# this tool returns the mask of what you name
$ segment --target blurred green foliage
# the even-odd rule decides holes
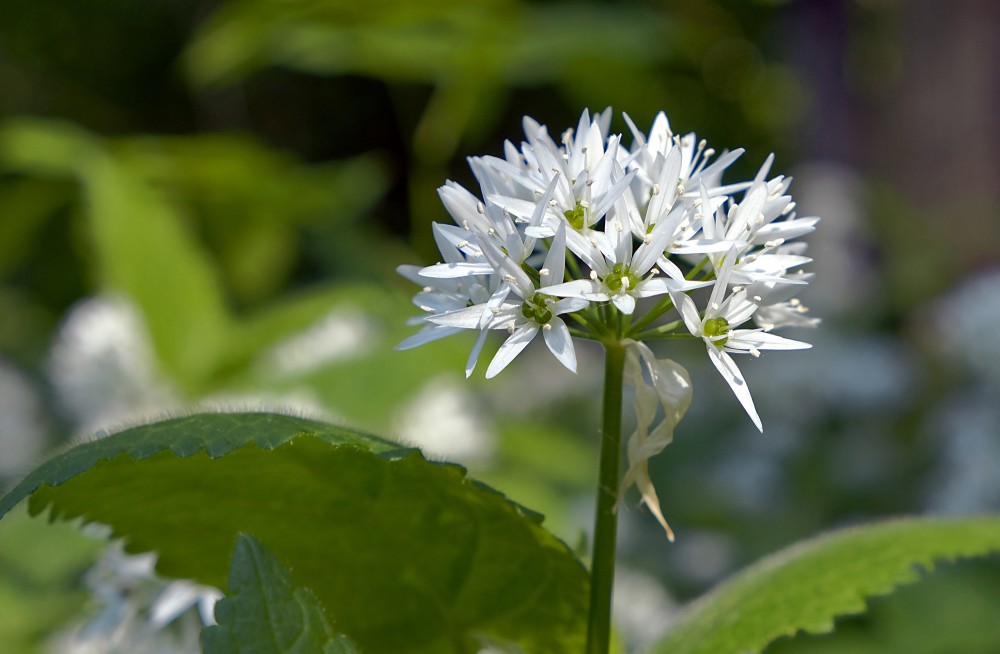
[[[102,541],[81,534],[76,523],[49,524],[43,520],[29,518],[24,506],[5,517],[0,529],[0,636],[4,651],[13,654],[34,652],[55,631],[80,614],[87,595],[79,585],[79,581],[105,545]]]
[[[240,534],[252,534],[292,569],[295,584],[308,586],[318,603],[308,610],[326,614],[342,632],[370,654],[432,654],[448,650],[467,651],[482,638],[513,643],[529,652],[579,652],[586,639],[587,571],[565,546],[541,527],[541,516],[508,500],[502,493],[471,480],[459,465],[430,463],[419,452],[367,434],[317,421],[270,413],[205,413],[143,425],[69,449],[35,470],[0,500],[0,517],[26,497],[35,516],[50,507],[56,519],[82,519],[107,525],[133,554],[156,550],[159,572],[223,588],[233,545]],[[245,555],[238,546],[234,568]],[[276,609],[288,608],[276,597]]]

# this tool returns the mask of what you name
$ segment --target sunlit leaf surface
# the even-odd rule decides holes
[[[919,580],[922,570],[931,570],[936,560],[983,555],[1000,549],[1000,517],[958,519],[926,518],[897,520],[835,532],[790,547],[757,563],[691,605],[665,639],[649,650],[653,654],[732,654],[761,651],[768,643],[801,630],[812,634],[832,631],[836,617],[865,611],[865,597],[887,594],[899,585]]]
[[[351,638],[366,653],[457,651],[479,635],[517,644],[529,652],[578,652],[582,647],[587,579],[585,571],[564,545],[539,526],[542,518],[512,503],[495,491],[469,480],[459,466],[428,462],[419,453],[364,434],[306,419],[274,414],[200,414],[137,427],[69,450],[38,468],[0,501],[0,515],[29,495],[31,512],[38,513],[50,505],[57,518],[81,517],[110,525],[131,551],[158,551],[160,573],[223,587],[237,532],[253,535],[294,571],[295,583],[313,590],[337,631]]]

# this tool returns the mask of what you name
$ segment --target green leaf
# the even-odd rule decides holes
[[[193,390],[199,390],[218,364],[218,352],[224,351],[232,328],[214,264],[186,226],[182,215],[160,190],[145,182],[133,169],[108,151],[103,141],[72,125],[40,119],[8,120],[0,130],[0,162],[8,168],[31,175],[73,178],[81,183],[86,208],[88,245],[93,247],[96,277],[104,289],[124,294],[140,307],[160,360],[170,377]]]
[[[577,3],[571,8],[508,0],[484,0],[474,3],[452,0],[416,4],[405,0],[390,0],[374,4],[311,0],[287,5],[263,0],[248,0],[224,5],[200,27],[183,58],[190,81],[201,86],[231,83],[265,66],[284,66],[320,75],[359,74],[385,80],[433,83],[458,79],[478,80],[486,86],[509,87],[548,83],[562,76],[569,67],[608,60],[628,68],[663,59],[674,50],[670,23],[658,15],[632,6],[606,7],[596,3]],[[602,49],[580,48],[580,43],[603,43]]]
[[[307,589],[295,586],[289,570],[257,540],[245,534],[239,534],[232,562],[228,585],[230,594],[216,605],[215,613],[218,624],[202,631],[201,642],[205,654],[311,654],[319,652],[326,654],[355,654],[356,650],[347,640],[334,634],[314,594]]]
[[[1000,624],[997,620],[997,599],[1000,595],[1000,562],[991,557],[986,559],[968,560],[939,564],[933,573],[919,583],[901,587],[889,596],[871,599],[866,614],[838,619],[835,632],[820,635],[802,634],[790,639],[780,639],[766,648],[767,654],[941,654],[953,652],[964,654],[997,654],[1000,650]]]
[[[218,274],[207,253],[185,227],[181,216],[160,192],[145,183],[132,171],[111,156],[95,157],[81,173],[85,184],[91,234],[99,264],[99,274],[105,287],[125,294],[140,306],[162,363],[171,377],[197,389],[214,370],[218,352],[224,349],[230,325],[218,279]]]
[[[72,176],[93,157],[100,156],[101,148],[99,140],[84,130],[68,122],[25,117],[6,120],[0,128],[0,160],[6,168],[32,175],[51,177],[61,177]]]
[[[790,636],[801,630],[812,634],[832,631],[836,616],[863,612],[866,608],[865,597],[890,593],[896,586],[920,579],[920,568],[931,570],[936,560],[983,555],[1000,549],[1000,517],[959,519],[933,518],[902,519],[842,530],[792,546],[755,564],[690,606],[665,638],[650,650],[651,654],[733,654],[760,651],[769,643],[782,636]]]
[[[269,148],[248,136],[232,134],[207,134],[187,137],[134,137],[115,141],[114,151],[126,167],[137,172],[150,187],[162,189],[179,211],[195,219],[226,274],[226,287],[241,301],[258,302],[283,287],[296,264],[302,226],[309,226],[309,242],[338,264],[334,272],[362,274],[388,266],[366,255],[376,234],[371,221],[361,221],[388,186],[385,168],[373,155],[320,164],[305,164],[291,154]],[[330,234],[322,243],[313,243],[317,233]]]
[[[139,427],[75,447],[38,468],[0,501],[0,515],[30,494],[30,509],[37,514],[51,504],[55,518],[82,517],[110,525],[116,535],[126,538],[129,551],[158,551],[160,573],[222,587],[236,534],[251,534],[291,567],[297,584],[310,586],[336,627],[368,654],[462,652],[477,636],[515,644],[532,653],[578,652],[584,644],[587,574],[565,545],[540,527],[540,518],[469,478],[459,466],[427,462],[420,453],[368,435],[306,419],[274,414],[199,414]]]

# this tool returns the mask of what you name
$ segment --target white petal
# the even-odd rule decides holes
[[[638,149],[647,143],[644,135],[636,126],[628,114],[623,112],[623,117],[629,128],[633,136],[635,142],[634,145],[634,149]]]
[[[150,608],[149,622],[153,630],[159,630],[173,621],[199,601],[202,591],[201,587],[186,581],[180,580],[171,583],[157,598]]]
[[[450,278],[465,277],[480,274],[491,274],[495,272],[492,266],[487,262],[475,263],[468,262],[466,263],[441,263],[423,268],[419,271],[420,275],[430,278]]]
[[[419,332],[405,339],[395,346],[395,350],[408,350],[433,341],[462,332],[462,329],[437,325],[429,325]]]
[[[453,327],[464,329],[479,329],[484,312],[490,310],[484,305],[479,304],[457,310],[444,313],[427,316],[428,321],[438,325]]]
[[[553,318],[543,330],[543,336],[547,346],[554,356],[570,371],[576,373],[577,369],[577,361],[571,336],[565,323],[560,318]]]
[[[599,202],[591,212],[591,216],[595,217],[598,219],[606,214],[618,199],[621,194],[625,192],[635,175],[635,171],[631,171],[611,187],[601,198]]]
[[[574,229],[566,231],[567,247],[575,254],[590,268],[602,276],[611,271],[606,262],[605,254],[601,250],[596,239],[590,238],[596,235],[603,235],[599,232],[590,231],[586,237]]]
[[[553,286],[543,288],[536,291],[539,293],[561,297],[576,297],[589,300],[604,301],[610,299],[601,283],[593,280],[575,280],[573,281],[564,283]]]
[[[433,223],[433,233],[440,250],[445,257],[450,252],[458,255],[447,259],[445,263],[461,263],[465,260],[461,253],[476,257],[482,256],[474,238],[473,233],[468,230],[451,225]]]
[[[697,336],[702,336],[702,321],[694,302],[688,295],[678,292],[670,292],[670,295],[686,326],[691,334]]]
[[[488,331],[484,329],[480,332],[467,360],[465,371],[467,378],[471,377],[477,364],[479,355],[484,345]]]
[[[445,185],[439,188],[438,192],[444,206],[457,225],[463,226],[467,225],[473,229],[484,231],[489,228],[489,220],[478,211],[479,201],[473,194],[459,184],[450,181]]]
[[[561,315],[574,312],[579,311],[587,307],[590,303],[588,300],[576,297],[567,297],[557,301],[550,309],[554,315]]]
[[[638,275],[645,275],[663,255],[668,242],[673,238],[677,227],[685,214],[684,210],[679,207],[673,211],[658,224],[654,228],[645,241],[638,247],[632,260],[632,270]]]
[[[716,285],[712,292],[706,314],[715,315],[713,307],[720,306],[727,291],[730,281],[730,277],[737,258],[737,250],[734,245],[726,254],[721,267],[717,271]]]
[[[507,284],[502,284],[490,298],[486,304],[486,309],[483,313],[478,326],[482,329],[489,327],[494,316],[504,305],[505,301],[511,290]],[[518,303],[508,303],[508,307],[517,311]]]
[[[525,235],[532,238],[548,238],[554,236],[555,230],[552,225],[542,223],[542,225],[534,226],[528,226],[525,230]]]
[[[675,254],[716,254],[725,252],[732,247],[733,242],[728,240],[702,239],[694,239],[680,242],[669,247],[669,252]],[[744,248],[746,243],[742,241]]]
[[[563,281],[565,270],[566,230],[565,224],[560,224],[554,237],[550,245],[544,261],[542,269],[545,272],[540,272],[540,285],[544,287]]]
[[[749,348],[777,350],[796,350],[809,349],[813,346],[808,343],[786,338],[770,333],[754,330],[733,330],[724,347],[740,350],[751,350]]]
[[[420,274],[421,266],[409,264],[397,265],[396,272],[405,278],[412,282],[422,286],[426,285],[427,280],[421,277]]]
[[[713,315],[724,317],[728,323],[730,328],[735,328],[748,320],[754,313],[757,309],[757,305],[749,300],[745,289],[729,296],[718,310],[713,310]]]
[[[711,361],[730,386],[737,398],[759,431],[763,432],[762,424],[745,381],[738,367],[730,356],[713,345],[706,340],[707,349]]]
[[[497,246],[486,237],[480,235],[478,239],[480,247],[494,269],[503,276],[504,280],[511,285],[522,298],[528,298],[534,293],[535,289],[533,282],[521,268],[519,264],[499,250]]]
[[[501,346],[488,368],[485,377],[492,378],[498,374],[527,346],[537,333],[539,329],[537,325],[531,323],[522,326],[509,336]]]
[[[665,257],[660,257],[657,261],[657,266],[666,274],[671,278],[677,280],[684,280],[684,275],[680,268],[673,261]]]
[[[633,295],[642,298],[660,295],[670,292],[684,292],[712,285],[713,281],[680,281],[668,278],[660,277],[656,277],[640,282],[633,291]]]
[[[611,300],[618,309],[623,313],[627,315],[631,315],[635,311],[636,299],[629,294],[619,293],[611,296]]]
[[[763,182],[770,170],[772,164],[774,160],[774,154],[770,153],[763,163],[756,176],[754,181],[755,185],[757,183]]]
[[[656,182],[660,192],[652,196],[648,206],[646,221],[651,222],[659,222],[664,209],[672,207],[677,191],[677,184],[681,168],[681,154],[679,149],[672,149],[667,155],[662,167],[660,175]]]
[[[549,203],[552,198],[559,179],[553,178],[543,194],[536,199],[535,204],[535,208],[529,219],[528,228],[542,226],[549,213]],[[534,241],[526,243],[526,248],[530,250],[534,248]]]
[[[732,222],[728,227],[726,237],[733,239],[744,238],[749,227],[751,232],[755,231],[754,225],[763,208],[767,198],[767,188],[765,184],[759,183],[751,187],[747,192],[742,202],[738,205]]]
[[[532,217],[537,207],[537,203],[527,200],[499,195],[488,195],[486,198],[487,201],[508,211],[514,216],[528,220]]]
[[[813,231],[816,225],[819,221],[819,217],[806,217],[778,222],[774,222],[764,226],[755,233],[754,243],[760,244],[780,238],[787,240],[800,237]]]

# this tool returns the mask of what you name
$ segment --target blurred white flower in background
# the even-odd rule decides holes
[[[1000,388],[1000,301],[1000,268],[991,268],[971,275],[924,309],[917,323],[927,346],[938,354],[949,371],[958,375],[957,388],[935,408],[924,431],[925,439],[937,452],[936,466],[926,485],[926,506],[931,511],[965,514],[1000,510],[1000,405],[996,402]]]
[[[430,456],[461,463],[486,460],[491,456],[495,448],[495,435],[490,431],[481,417],[482,413],[475,396],[467,387],[448,377],[438,377],[429,381],[420,392],[398,411],[393,422],[397,439],[407,444],[418,447]]]
[[[96,605],[93,613],[76,625],[53,638],[47,650],[52,654],[170,654],[199,651],[200,631],[205,626],[215,624],[213,613],[215,603],[223,596],[218,590],[182,580],[164,580],[154,574],[156,554],[129,555],[124,552],[120,542],[115,542],[106,551],[99,563],[86,574],[85,581]]]
[[[613,599],[614,621],[631,652],[643,650],[665,634],[671,624],[671,616],[675,614],[678,608],[678,604],[654,577],[625,566],[618,566],[614,582]]]
[[[936,469],[926,483],[926,501],[928,510],[953,514],[968,514],[1000,511],[1000,411],[995,390],[980,388],[968,393],[957,394],[951,397],[936,411],[926,429],[925,438],[936,446],[939,456]]]
[[[0,479],[13,476],[24,472],[31,466],[44,450],[46,440],[41,401],[38,393],[28,378],[13,366],[0,359]]]
[[[670,552],[667,564],[676,576],[684,581],[702,586],[709,586],[719,581],[735,570],[740,563],[741,545],[732,534],[719,531],[703,529],[694,529],[685,535]]]
[[[336,362],[360,357],[374,349],[379,344],[378,331],[374,322],[359,309],[339,308],[327,314],[308,328],[289,337],[270,348],[260,359],[267,375],[292,376],[301,375]]]
[[[1000,269],[991,269],[979,273],[968,278],[933,305],[929,310],[933,333],[931,340],[950,362],[959,364],[984,381],[1000,386],[1000,282]]]
[[[59,331],[50,353],[48,370],[58,403],[79,432],[90,433],[158,412],[176,404],[169,387],[157,376],[154,354],[148,332],[139,311],[124,298],[99,296],[78,303],[71,308]]]
[[[796,207],[809,215],[822,215],[824,219],[821,235],[810,238],[810,246],[815,260],[812,267],[816,274],[815,281],[810,282],[809,303],[821,314],[832,319],[837,315],[856,311],[866,311],[876,304],[883,290],[877,255],[877,239],[871,228],[865,205],[866,184],[858,172],[847,166],[828,161],[814,161],[795,167]]]
[[[155,355],[143,320],[137,309],[123,298],[100,296],[82,301],[72,307],[59,330],[50,353],[48,371],[58,404],[79,434],[103,434],[125,422],[142,420],[178,406],[178,400],[157,374]],[[123,553],[120,543],[112,544],[97,565],[88,573],[85,580],[96,606],[96,613],[54,638],[49,651],[60,654],[173,654],[197,651],[201,627],[213,623],[212,610],[221,592],[183,580],[168,581],[154,576],[155,554],[132,556]]]

